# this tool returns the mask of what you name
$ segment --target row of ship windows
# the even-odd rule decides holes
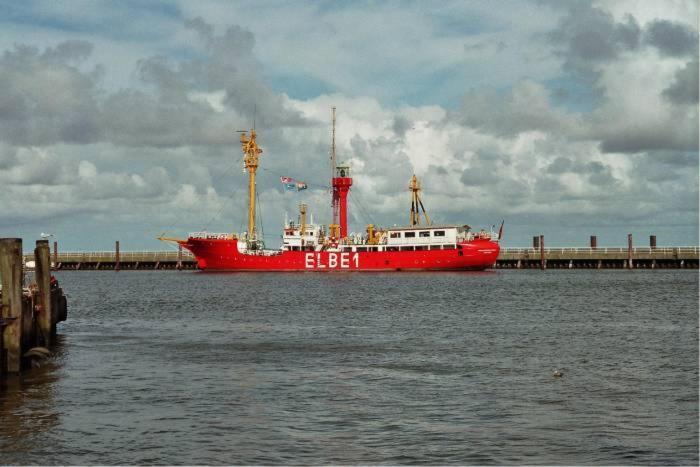
[[[308,231],[307,233],[306,231],[306,236],[309,237],[314,237],[314,232],[312,231]],[[297,235],[293,232],[285,232],[285,236],[294,236]]]
[[[390,238],[408,238],[416,238],[416,231],[408,231],[406,232],[390,232]],[[418,237],[426,238],[431,236],[430,233],[431,231],[418,231]],[[445,237],[445,231],[441,230],[432,231],[435,238],[436,237]],[[307,232],[306,235],[309,237],[313,237],[315,233],[311,232]],[[286,232],[285,235],[288,236],[293,236],[296,235],[292,232]]]
[[[461,245],[449,244],[444,244],[440,245],[426,245],[404,246],[341,246],[341,252],[371,252],[386,251],[390,252],[403,251],[415,251],[438,250],[445,250],[462,249]],[[315,251],[315,247],[310,245],[301,247],[297,246],[290,246],[286,248],[289,251]]]
[[[403,235],[403,238],[416,238],[416,231],[407,231],[405,232],[390,232],[390,238],[401,238]],[[445,237],[445,230],[437,230],[433,231],[433,237]],[[419,231],[418,234],[419,237],[430,237],[430,231]]]

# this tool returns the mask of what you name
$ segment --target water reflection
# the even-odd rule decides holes
[[[65,340],[63,336],[57,336],[57,343],[55,347],[55,355],[43,361],[41,365],[27,370],[18,376],[11,376],[0,382],[0,418],[2,429],[0,440],[0,452],[3,452],[2,464],[27,463],[29,454],[40,446],[47,446],[47,434],[53,432],[60,424],[60,417],[55,399],[56,387],[60,377],[60,366],[65,354]]]

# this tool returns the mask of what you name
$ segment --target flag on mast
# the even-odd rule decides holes
[[[283,176],[279,178],[283,186],[285,191],[300,191],[305,190],[309,187],[305,182],[299,181],[287,176]]]

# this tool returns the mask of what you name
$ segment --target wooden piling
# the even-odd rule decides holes
[[[52,306],[50,282],[51,281],[50,266],[50,252],[48,240],[37,240],[35,251],[35,278],[38,288],[38,303],[36,320],[38,331],[37,335],[38,339],[37,345],[48,348],[51,346],[52,328],[52,319],[54,311]]]
[[[533,249],[539,249],[540,247],[539,240],[540,242],[540,236],[533,236]]]
[[[13,320],[5,328],[3,334],[3,340],[6,357],[6,366],[3,373],[17,373],[21,370],[22,306],[22,240],[18,238],[2,238],[0,242],[0,278],[2,286],[2,318]]]
[[[597,248],[597,236],[592,235],[591,237],[590,235],[590,248],[595,249]]]
[[[650,247],[651,249],[655,249],[657,247],[656,236],[654,235],[650,235]]]
[[[53,260],[54,266],[53,264],[53,269],[58,269],[58,252],[57,241],[54,241],[53,244]]]
[[[115,263],[114,270],[119,272],[120,268],[120,245],[118,239],[115,243]]]
[[[538,241],[539,239],[540,257],[540,268],[543,270],[547,269],[546,268],[546,263],[544,247],[544,235],[540,235]]]
[[[633,260],[633,246],[632,233],[628,234],[628,263],[627,265],[630,270],[634,267]]]
[[[177,263],[176,268],[178,271],[182,269],[182,245],[180,244],[178,244],[178,250]]]

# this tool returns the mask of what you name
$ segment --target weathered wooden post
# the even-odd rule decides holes
[[[117,240],[115,244],[115,263],[114,270],[119,272],[120,268],[120,244],[118,240]]]
[[[632,234],[628,234],[628,268],[631,269],[633,268],[633,245]]]
[[[52,305],[50,283],[51,278],[50,269],[50,252],[48,240],[37,240],[35,251],[35,278],[38,288],[38,315],[36,319],[37,326],[39,331],[37,345],[48,348],[51,346],[51,340],[54,311]]]
[[[592,235],[591,237],[590,235],[590,248],[592,249],[596,249],[597,247],[597,236]]]
[[[543,270],[547,269],[546,268],[546,263],[544,247],[544,235],[540,235],[539,238],[540,258],[540,268]]]
[[[182,245],[180,244],[178,244],[178,249],[177,264],[176,266],[177,270],[181,270],[182,268]]]
[[[13,319],[4,329],[3,338],[7,359],[6,371],[10,373],[18,373],[21,369],[21,350],[22,312],[22,240],[18,238],[2,238],[0,242],[0,279],[2,286],[2,318]]]
[[[654,235],[650,235],[650,248],[652,249],[656,249],[657,245],[656,236]]]
[[[53,261],[54,265],[53,267],[54,269],[58,269],[58,252],[57,241],[54,241],[53,244]]]
[[[539,241],[540,241],[540,237],[538,236],[533,236],[533,249],[539,249],[540,246]]]

